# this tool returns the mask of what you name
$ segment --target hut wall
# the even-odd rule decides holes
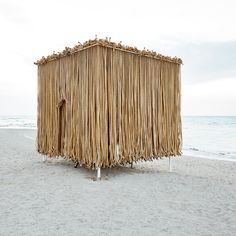
[[[94,168],[99,166],[106,167],[138,160],[148,160],[165,156],[175,156],[181,154],[181,144],[182,140],[181,131],[180,102],[180,64],[159,60],[130,53],[125,51],[99,46],[95,46],[71,55],[38,66],[38,151],[52,157],[61,156],[76,161],[89,168]]]

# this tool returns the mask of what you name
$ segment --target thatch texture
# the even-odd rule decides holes
[[[64,53],[54,54],[37,62],[38,68],[38,133],[37,137],[38,151],[51,157],[62,156],[89,168],[107,167],[139,160],[149,160],[165,156],[175,156],[181,154],[181,145],[182,141],[181,130],[180,103],[180,69],[182,61],[177,58],[164,57],[150,51],[136,51],[131,48],[113,46],[120,45],[104,41],[95,40],[87,45],[82,45],[76,49],[71,49]]]

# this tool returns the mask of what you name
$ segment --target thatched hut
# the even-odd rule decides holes
[[[140,160],[149,160],[180,155],[182,139],[181,130],[180,101],[180,79],[181,59],[164,56],[152,51],[138,49],[111,42],[107,40],[96,39],[87,41],[83,44],[79,44],[72,48],[67,48],[63,51],[40,59],[35,63],[38,67],[38,123],[37,144],[38,152],[53,157],[62,156],[89,168],[111,167],[116,165],[129,163]]]

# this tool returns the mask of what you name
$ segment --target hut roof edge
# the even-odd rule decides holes
[[[80,42],[72,48],[66,47],[62,52],[54,53],[46,57],[43,56],[43,57],[35,62],[33,63],[36,65],[42,65],[54,60],[60,59],[60,58],[71,55],[83,50],[96,46],[101,46],[114,49],[115,50],[119,50],[131,53],[156,59],[164,61],[166,61],[178,64],[183,64],[182,59],[177,57],[175,57],[165,56],[154,51],[151,51],[146,49],[140,50],[136,47],[126,46],[127,45],[122,45],[121,42],[117,43],[111,41],[107,39],[93,39],[95,40],[91,40],[85,41],[82,45]]]

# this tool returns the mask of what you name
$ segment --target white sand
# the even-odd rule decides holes
[[[128,167],[120,167],[102,170],[103,181],[93,181],[92,178],[96,176],[96,172],[82,168],[73,169],[73,163],[61,159],[43,162],[43,157],[37,154],[35,150],[36,130],[14,130],[0,129],[0,236],[19,235],[119,235],[198,235],[236,235],[236,162],[218,161],[186,157],[177,158],[173,160],[173,172],[168,174],[168,159],[153,162],[134,164],[134,170]]]

